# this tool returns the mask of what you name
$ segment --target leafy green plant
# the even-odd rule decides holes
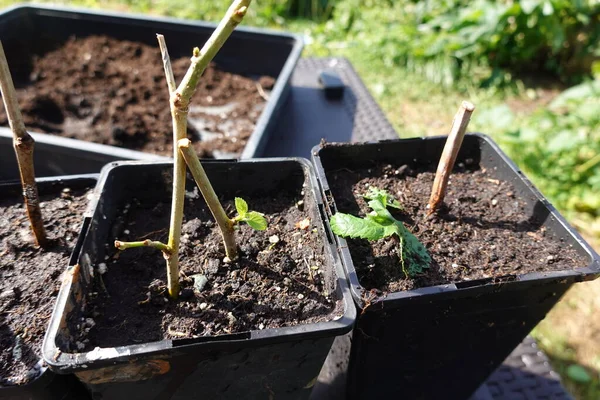
[[[324,40],[329,42],[329,47],[338,47],[360,49],[372,59],[382,59],[385,64],[404,67],[421,75],[434,82],[448,86],[462,80],[477,81],[484,85],[497,86],[509,83],[514,72],[531,72],[537,74],[541,71],[556,75],[564,81],[580,80],[584,76],[589,76],[594,62],[600,57],[600,3],[593,0],[585,0],[573,2],[561,0],[531,0],[509,1],[477,0],[445,0],[433,2],[370,0],[343,0],[336,3],[331,21],[325,27]]]
[[[263,214],[255,211],[249,211],[248,204],[243,198],[235,197],[235,205],[238,215],[231,219],[234,224],[244,222],[254,229],[260,231],[267,229],[267,221]]]
[[[553,100],[549,107],[540,111],[525,119],[519,119],[510,113],[509,108],[503,107],[486,117],[499,119],[501,113],[507,122],[496,135],[499,141],[513,159],[528,175],[553,204],[568,214],[573,212],[589,214],[593,217],[600,217],[600,197],[597,189],[600,185],[600,106],[600,80],[584,83],[567,90]]]
[[[397,252],[402,270],[406,277],[413,277],[423,272],[428,268],[432,258],[422,243],[399,221],[395,219],[387,209],[387,207],[401,209],[400,203],[385,191],[371,186],[364,197],[369,200],[368,204],[372,211],[363,218],[339,212],[333,215],[331,219],[331,228],[335,234],[342,237],[359,238],[374,241],[396,235],[399,241]]]

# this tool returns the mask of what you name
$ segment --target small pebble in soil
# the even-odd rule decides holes
[[[297,296],[299,300],[300,300],[304,299],[304,295],[302,294],[298,294],[298,296]]]
[[[195,291],[200,292],[203,290],[208,281],[207,277],[205,275],[201,274],[197,274],[190,276],[194,281],[194,282],[193,286]]]
[[[12,350],[12,355],[15,360],[20,361],[22,357],[22,351],[21,340],[22,340],[20,335],[15,336],[15,344]]]
[[[207,262],[206,273],[211,274],[217,274],[220,266],[220,260],[218,259],[211,259]]]
[[[279,242],[280,241],[279,236],[275,235],[273,235],[269,237],[269,242],[273,244],[275,244]]]
[[[101,263],[99,264],[98,265],[98,273],[102,275],[103,274],[105,274],[107,270],[107,266],[106,263]]]
[[[202,303],[201,303],[199,307],[200,307],[201,310],[205,310],[208,306],[208,304],[204,302]]]

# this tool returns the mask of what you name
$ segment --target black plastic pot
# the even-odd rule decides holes
[[[104,165],[110,162],[120,160],[165,160],[169,158],[127,149],[87,142],[45,134],[32,134],[36,142],[34,150],[34,160],[36,176],[44,177],[96,173],[100,171]],[[0,181],[10,181],[20,179],[15,154],[12,143],[12,132],[7,128],[0,128]]]
[[[35,54],[60,45],[73,35],[81,37],[97,34],[106,35],[117,39],[134,41],[157,46],[156,33],[164,34],[169,44],[169,52],[172,59],[190,55],[193,48],[204,43],[217,25],[203,22],[105,12],[60,7],[23,5],[8,9],[0,14],[0,35],[9,61],[23,50]],[[277,78],[271,94],[240,157],[249,158],[260,156],[280,110],[289,91],[289,80],[302,50],[303,44],[299,36],[285,33],[241,26],[236,29],[215,58],[219,68],[228,72],[252,76],[268,75]],[[91,151],[111,157],[115,151],[112,146],[96,145]],[[29,65],[10,65],[20,73],[27,77]],[[126,159],[145,159],[132,155]]]
[[[458,157],[459,162],[470,158],[487,169],[493,169],[498,177],[512,182],[518,195],[527,202],[533,215],[543,222],[546,232],[563,239],[565,246],[571,246],[588,260],[588,266],[569,270],[527,274],[490,279],[461,282],[392,293],[365,308],[362,291],[345,238],[336,237],[343,264],[350,282],[352,295],[360,311],[352,339],[347,385],[348,398],[466,399],[490,375],[546,314],[573,283],[596,278],[600,271],[598,256],[556,210],[533,186],[522,173],[490,139],[482,135],[467,135]],[[313,148],[313,160],[325,199],[328,216],[336,212],[335,195],[328,184],[327,175],[340,168],[353,169],[386,162],[396,165],[437,164],[445,142],[445,137],[386,141],[361,144],[337,144]]]
[[[85,399],[87,394],[79,381],[72,375],[58,375],[53,372],[45,364],[41,367],[39,376],[25,385],[0,387],[0,400],[71,400]],[[93,188],[97,181],[97,175],[80,175],[76,176],[64,176],[38,180],[38,189],[40,194],[60,194],[63,188]],[[0,183],[0,197],[5,198],[18,198],[22,201],[22,191],[20,183]],[[83,235],[79,236],[68,265],[72,265],[76,260],[81,246]],[[82,233],[86,229],[89,222],[82,214]],[[92,211],[88,207],[88,212]]]
[[[308,161],[301,159],[266,159],[242,161],[207,161],[203,164],[219,196],[231,197],[240,192],[247,196],[290,191],[299,195],[302,190],[309,191],[314,201],[305,206],[322,235],[327,264],[325,273],[331,285],[328,291],[336,296],[343,310],[334,321],[275,329],[267,329],[230,335],[177,340],[166,340],[145,344],[99,349],[84,354],[69,350],[68,318],[76,318],[91,284],[90,269],[104,258],[105,244],[111,242],[110,230],[119,209],[134,196],[141,201],[155,202],[158,197],[168,195],[172,163],[112,163],[103,170],[98,187],[99,199],[79,257],[79,266],[72,269],[71,279],[64,281],[43,348],[44,359],[56,373],[75,373],[91,392],[94,398],[115,399],[134,399],[245,398],[307,398],[335,337],[351,331],[356,313],[342,267],[333,250],[332,236],[326,234],[322,220],[322,203],[315,176]],[[156,194],[140,199],[140,189],[155,186]],[[193,189],[194,181],[188,181],[189,190]]]

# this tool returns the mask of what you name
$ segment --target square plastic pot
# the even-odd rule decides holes
[[[313,201],[305,203],[305,209],[317,226],[323,241],[326,260],[324,271],[330,286],[329,290],[344,309],[333,321],[194,339],[177,339],[95,350],[83,354],[70,350],[67,319],[77,317],[90,286],[89,269],[104,259],[105,244],[111,242],[110,230],[118,209],[135,196],[142,201],[153,202],[169,193],[169,177],[172,173],[172,163],[112,163],[103,170],[98,187],[99,199],[79,257],[79,263],[64,282],[43,347],[44,359],[56,373],[74,373],[86,386],[95,398],[125,399],[254,398],[267,398],[272,395],[277,398],[292,399],[307,398],[336,336],[351,331],[356,312],[341,264],[333,251],[332,237],[327,235],[322,220],[322,203],[315,176],[307,159],[265,159],[242,161],[204,161],[203,165],[218,195],[228,198],[241,191],[249,200],[255,195],[290,191],[298,193],[308,190]],[[139,198],[141,188],[156,187],[156,194]],[[192,190],[195,184],[188,179],[188,190]]]
[[[527,202],[530,211],[542,224],[548,234],[564,239],[564,246],[570,246],[587,259],[587,266],[559,271],[506,276],[480,280],[451,283],[390,294],[365,308],[363,293],[346,240],[336,236],[339,251],[359,313],[352,337],[347,384],[348,398],[467,399],[539,322],[573,283],[597,278],[600,270],[598,256],[491,139],[482,135],[466,135],[457,162],[470,159],[489,170],[493,169],[498,177],[512,183],[518,196]],[[313,160],[323,193],[328,216],[336,212],[336,198],[328,183],[327,174],[341,168],[359,168],[384,162],[400,165],[437,165],[446,137],[433,137],[358,144],[338,144],[313,148]]]
[[[56,48],[72,36],[106,35],[118,39],[144,43],[157,47],[156,33],[164,34],[169,44],[169,52],[172,59],[190,55],[193,48],[202,45],[209,37],[217,24],[177,19],[62,7],[20,5],[0,13],[0,34],[9,62],[16,54],[24,49],[34,54],[49,48]],[[276,78],[276,82],[252,133],[240,157],[247,158],[257,157],[261,155],[280,111],[289,92],[290,78],[302,51],[303,43],[298,35],[241,26],[236,29],[215,58],[215,62],[225,71],[251,76],[269,75]],[[104,157],[100,161],[110,162],[116,159],[145,160],[150,159],[135,151],[123,153],[111,146],[96,144],[88,149],[84,141],[75,147]],[[21,74],[28,73],[28,65],[13,66]]]
[[[72,400],[85,399],[86,393],[83,387],[74,375],[58,375],[47,368],[40,357],[40,375],[35,379],[24,385],[0,387],[0,400]],[[38,179],[38,190],[40,195],[56,193],[59,197],[63,188],[67,187],[76,189],[83,188],[93,188],[97,181],[97,175],[79,175],[77,176],[61,176],[48,179]],[[0,197],[5,198],[17,198],[22,202],[22,189],[20,183],[0,183]],[[77,258],[82,242],[83,235],[80,234],[69,261],[69,265],[73,265]],[[86,230],[89,220],[82,214],[82,232]],[[88,208],[87,214],[92,210]]]

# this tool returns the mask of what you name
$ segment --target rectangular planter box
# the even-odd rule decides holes
[[[156,33],[164,34],[168,44],[171,59],[190,55],[193,48],[204,44],[217,25],[203,22],[95,11],[58,7],[24,5],[8,9],[0,14],[0,33],[9,63],[16,73],[27,76],[30,66],[11,64],[11,60],[24,49],[34,54],[49,48],[55,48],[72,36],[106,35],[116,39],[140,42],[157,47]],[[302,50],[303,45],[299,36],[278,32],[241,26],[236,29],[215,58],[215,62],[225,71],[250,76],[268,75],[276,78],[276,82],[252,133],[240,157],[249,158],[260,156],[289,90],[289,80]],[[126,154],[115,151],[114,146],[96,145],[89,152],[104,155],[103,160],[113,161],[115,156],[136,160],[148,160],[136,152]],[[83,144],[76,147],[86,148]]]
[[[16,386],[0,387],[0,400],[72,400],[85,399],[86,394],[80,382],[72,375],[57,375],[43,365],[41,374],[35,379],[24,385]],[[63,188],[67,187],[76,189],[81,188],[93,188],[97,181],[97,175],[77,175],[73,176],[59,176],[48,179],[37,179],[39,195],[54,193],[60,194]],[[0,183],[0,195],[5,198],[22,196],[22,189],[20,183]],[[73,266],[77,259],[83,239],[83,234],[80,234],[68,264]],[[90,220],[81,214],[82,227],[81,232],[86,230]],[[92,209],[88,207],[86,214],[91,213]]]
[[[328,290],[343,306],[339,318],[331,321],[273,329],[266,329],[219,336],[210,336],[193,339],[177,339],[110,348],[96,349],[86,353],[78,353],[68,350],[69,333],[66,322],[70,318],[76,318],[92,282],[89,271],[105,256],[104,243],[112,242],[111,226],[119,208],[146,187],[155,187],[161,197],[168,192],[172,163],[142,163],[126,162],[109,164],[103,171],[98,185],[99,199],[80,254],[78,267],[71,270],[70,279],[64,281],[43,348],[45,360],[53,371],[60,373],[75,373],[96,398],[125,399],[186,399],[198,396],[209,398],[268,398],[270,393],[279,398],[307,398],[335,337],[351,331],[356,313],[342,267],[333,250],[332,238],[325,230],[322,220],[322,203],[315,176],[309,163],[301,159],[266,159],[242,161],[205,161],[203,165],[218,194],[231,199],[239,190],[245,195],[274,193],[291,190],[293,194],[308,191],[315,203],[305,205],[323,240],[326,263],[323,268],[330,286]],[[188,181],[188,190],[193,190],[194,182]],[[155,201],[143,198],[139,201]]]
[[[496,177],[511,182],[517,191],[516,195],[526,201],[532,214],[540,220],[548,233],[563,239],[565,246],[571,246],[589,261],[587,266],[559,271],[532,273],[453,283],[391,293],[366,307],[361,286],[345,239],[336,236],[338,247],[351,287],[351,293],[360,311],[352,338],[347,387],[349,398],[466,399],[491,374],[547,313],[573,283],[596,278],[600,271],[598,256],[556,210],[533,186],[522,173],[490,139],[482,135],[466,135],[457,162],[470,158],[478,165],[494,170]],[[331,217],[336,211],[335,194],[331,191],[327,175],[336,169],[365,167],[380,162],[388,162],[394,165],[437,164],[445,142],[445,137],[385,141],[353,145],[339,144],[313,149],[313,160],[325,199],[327,214]]]
[[[104,165],[110,162],[120,160],[165,160],[169,158],[152,154],[121,148],[93,143],[46,134],[31,134],[35,141],[34,152],[34,169],[37,177],[47,177],[67,175],[98,173]],[[16,158],[12,142],[12,132],[7,128],[0,128],[0,181],[15,181],[20,179]]]

